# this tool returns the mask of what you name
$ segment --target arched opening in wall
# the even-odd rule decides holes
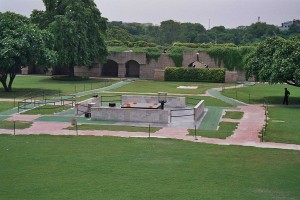
[[[208,68],[208,65],[202,62],[196,61],[191,63],[187,66],[189,67],[198,68]]]
[[[107,60],[107,63],[104,64],[102,70],[102,76],[117,77],[118,77],[118,63],[112,60]]]
[[[126,65],[126,77],[140,77],[140,64],[137,62],[133,60],[131,60],[127,62]]]

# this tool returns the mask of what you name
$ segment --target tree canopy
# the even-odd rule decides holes
[[[102,63],[105,61],[108,53],[105,43],[105,38],[107,26],[107,19],[102,17],[101,14],[93,0],[43,0],[46,8],[46,11],[34,11],[31,16],[33,22],[38,24],[42,28],[48,29],[54,36],[54,48],[58,53],[58,61],[57,63],[58,67],[68,68],[69,75],[74,77],[74,66],[83,66],[90,67],[96,60]]]
[[[276,37],[268,38],[261,42],[254,53],[250,55],[247,61],[246,69],[247,77],[255,76],[256,80],[269,82],[272,83],[281,83],[286,82],[292,84],[296,86],[300,86],[300,36],[294,36],[289,39],[285,39],[280,37]]]
[[[10,92],[12,89],[12,85],[18,71],[22,66],[29,66],[27,65],[36,66],[38,65],[43,66],[47,66],[52,64],[56,62],[56,53],[49,49],[51,42],[51,35],[49,32],[40,30],[36,25],[31,24],[29,19],[21,15],[9,12],[4,13],[0,13],[0,74],[1,82],[6,92]]]

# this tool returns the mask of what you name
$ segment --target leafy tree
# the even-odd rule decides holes
[[[112,40],[127,41],[131,41],[131,36],[128,32],[128,31],[120,27],[114,26],[110,28],[107,31],[107,38],[109,41]]]
[[[165,21],[161,22],[160,31],[160,36],[165,43],[167,44],[171,44],[175,41],[177,41],[179,40],[180,30],[180,23],[172,20],[167,20],[169,21]]]
[[[58,53],[58,66],[68,69],[70,76],[74,76],[74,66],[90,66],[97,60],[102,63],[104,62],[108,53],[105,43],[105,37],[107,26],[107,19],[101,17],[101,14],[93,0],[43,0],[46,8],[46,11],[34,11],[31,17],[33,21],[43,28],[47,28],[54,36],[54,41],[55,49]]]
[[[12,91],[12,85],[15,78],[18,70],[22,66],[26,66],[47,65],[55,63],[56,59],[56,53],[52,51],[47,48],[47,43],[51,45],[51,35],[46,31],[42,31],[36,26],[30,23],[29,19],[23,16],[9,12],[4,13],[0,13],[0,74],[1,82],[6,92]]]
[[[298,86],[300,86],[300,37],[293,37],[288,40],[286,40],[280,37],[275,37],[269,38],[260,43],[255,53],[254,53],[248,58],[246,67],[247,77],[253,76],[257,79],[261,81],[266,81],[271,83],[286,82]]]

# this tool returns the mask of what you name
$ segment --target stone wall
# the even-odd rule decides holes
[[[204,113],[204,108],[205,108],[204,104],[204,100],[202,100],[193,108],[194,110],[194,121],[196,121],[200,119]]]
[[[183,55],[183,61],[182,66],[185,67],[189,66],[192,63],[199,60],[199,62],[206,64],[210,68],[214,68],[219,67],[218,64],[219,63],[216,63],[214,59],[209,56],[207,52],[203,52],[193,51],[191,52],[184,52]],[[220,68],[224,67],[223,63],[221,63]],[[199,53],[198,55],[197,57],[197,53]]]
[[[152,59],[147,63],[146,53],[124,52],[118,53],[112,53],[106,58],[113,61],[115,61],[118,65],[118,77],[126,77],[126,63],[131,60],[135,61],[140,65],[140,69],[139,76],[141,79],[160,80],[164,80],[164,75],[163,70],[167,67],[174,67],[175,65],[174,61],[169,57],[167,53],[162,53],[160,57],[156,60]],[[214,59],[209,56],[207,52],[192,51],[183,53],[183,61],[182,66],[186,67],[195,62],[199,60],[199,62],[208,65],[209,68],[219,68],[218,63],[216,63]],[[84,67],[75,67],[75,75],[78,76],[101,77],[102,73],[102,65],[96,62],[90,70]],[[240,71],[236,72],[227,72],[226,77],[226,82],[245,81],[245,73]],[[225,67],[222,62],[220,67]]]
[[[91,119],[94,120],[110,120],[114,121],[133,122],[155,123],[165,123],[165,124],[169,123],[169,111],[165,110],[157,109],[145,109],[123,108],[112,108],[96,107],[92,107],[91,110]]]

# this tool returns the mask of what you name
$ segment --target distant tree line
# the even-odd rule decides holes
[[[249,26],[241,26],[232,29],[228,29],[223,26],[217,26],[207,30],[200,23],[182,23],[171,20],[167,20],[162,22],[158,25],[135,23],[112,22],[108,22],[107,39],[109,41],[114,40],[131,42],[138,41],[146,41],[150,43],[155,43],[161,45],[169,45],[175,42],[192,43],[216,43],[220,44],[229,43],[233,43],[237,45],[247,45],[259,42],[269,37],[275,36],[279,36],[284,38],[288,38],[293,35],[300,33],[300,27],[295,24],[286,31],[281,31],[277,26],[268,24],[261,22],[254,23]]]

